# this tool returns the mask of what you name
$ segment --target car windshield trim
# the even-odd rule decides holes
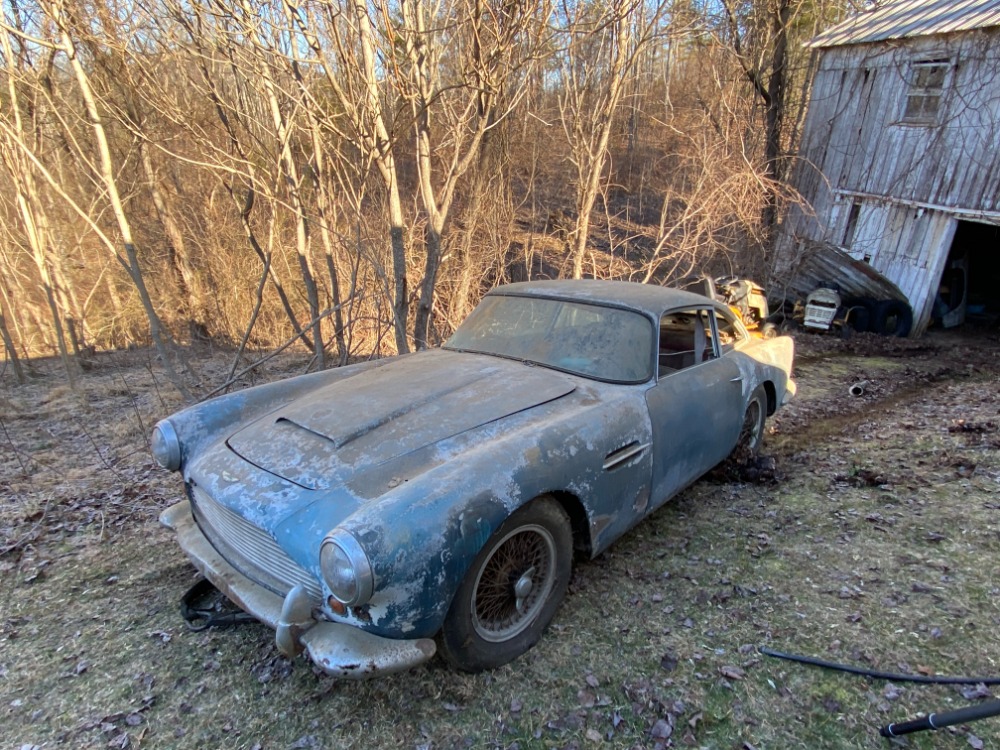
[[[656,375],[653,365],[653,324],[647,314],[631,307],[546,295],[489,294],[441,348],[449,351],[493,356],[610,384],[638,384],[647,382]]]

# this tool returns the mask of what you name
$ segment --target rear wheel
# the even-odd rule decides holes
[[[737,444],[731,456],[739,460],[746,460],[756,457],[762,445],[767,414],[767,393],[762,385],[756,388],[747,405]]]
[[[442,653],[449,662],[463,671],[475,672],[500,666],[523,654],[535,644],[554,615],[566,591],[572,564],[572,536],[569,519],[559,503],[544,495],[518,510],[505,521],[475,558],[457,592],[445,620],[439,639]]]

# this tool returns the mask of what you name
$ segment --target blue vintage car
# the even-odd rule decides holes
[[[441,348],[292,378],[216,398],[177,413],[155,426],[152,453],[165,468],[181,472],[187,498],[161,515],[198,569],[240,607],[276,630],[277,645],[288,657],[306,651],[321,669],[348,678],[407,669],[433,657],[437,651],[461,670],[476,671],[504,664],[533,647],[554,615],[567,587],[574,555],[592,557],[739,447],[756,452],[763,438],[765,419],[793,394],[791,338],[754,339],[726,306],[695,294],[637,283],[594,281],[549,281],[507,285],[493,290]]]

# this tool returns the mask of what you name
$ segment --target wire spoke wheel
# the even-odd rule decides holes
[[[739,445],[752,450],[762,442],[764,421],[761,417],[762,413],[762,407],[760,401],[756,399],[752,399],[746,410],[744,419],[740,434]]]
[[[767,397],[763,387],[759,386],[752,395],[747,404],[737,441],[730,455],[729,460],[739,466],[750,462],[757,457],[763,441],[767,413],[766,409]]]
[[[532,624],[551,593],[555,581],[556,563],[555,540],[547,529],[539,525],[527,525],[516,529],[500,540],[477,576],[472,595],[473,629],[484,641],[501,642],[516,636]]]
[[[560,503],[550,496],[542,494],[507,517],[471,562],[453,598],[438,638],[440,652],[451,664],[465,671],[476,672],[505,664],[523,654],[537,642],[554,615],[566,592],[572,569],[573,539],[570,518]]]

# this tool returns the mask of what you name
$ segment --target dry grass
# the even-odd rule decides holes
[[[565,603],[543,641],[523,659],[491,673],[473,676],[451,672],[438,661],[404,675],[361,683],[341,683],[278,657],[268,629],[255,625],[201,634],[187,633],[176,609],[194,571],[155,516],[178,494],[174,477],[154,469],[144,448],[145,432],[156,418],[177,406],[151,362],[123,355],[87,377],[81,395],[43,381],[21,389],[5,388],[0,442],[0,550],[15,546],[0,559],[0,747],[45,747],[424,748],[704,747],[709,748],[883,748],[877,727],[922,711],[951,709],[974,702],[954,688],[892,685],[762,657],[758,645],[891,671],[981,675],[1000,673],[995,549],[1000,527],[1000,415],[996,398],[1000,376],[1000,344],[996,337],[972,341],[940,336],[916,342],[801,340],[800,397],[774,421],[764,448],[775,456],[781,480],[764,485],[703,479],[596,560],[578,565]],[[988,720],[963,728],[913,736],[911,747],[1000,745],[1000,723]],[[227,364],[222,358],[196,362],[204,380],[221,379]],[[845,391],[855,380],[869,380],[869,395],[853,400]]]

